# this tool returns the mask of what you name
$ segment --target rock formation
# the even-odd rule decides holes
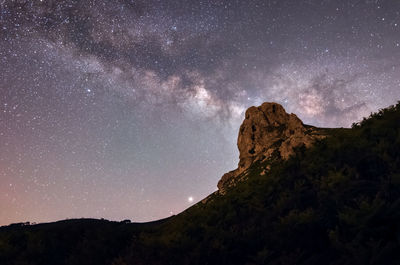
[[[240,154],[238,168],[225,174],[218,183],[219,192],[224,193],[226,189],[233,185],[243,177],[244,177],[247,169],[256,161],[263,161],[268,159],[275,158],[286,160],[294,152],[293,148],[302,146],[309,147],[316,139],[324,137],[320,129],[312,126],[304,125],[300,119],[294,114],[288,114],[280,104],[267,102],[258,107],[251,107],[246,111],[245,118],[240,128],[237,143]]]

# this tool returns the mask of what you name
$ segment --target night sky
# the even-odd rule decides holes
[[[236,138],[246,108],[267,101],[279,102],[290,112],[296,113],[305,123],[325,127],[346,127],[375,111],[400,100],[400,1],[354,0],[227,1],[77,0],[0,0],[0,225],[23,221],[46,222],[69,218],[91,217],[115,220],[149,221],[176,214],[215,191],[217,182],[224,173],[235,168],[238,161]]]

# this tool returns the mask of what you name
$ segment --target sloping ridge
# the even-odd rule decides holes
[[[238,170],[243,171],[230,179],[233,184],[221,192],[213,193],[207,203],[199,203],[179,214],[163,221],[145,225],[100,221],[68,221],[59,223],[0,229],[0,265],[28,264],[33,265],[51,264],[120,265],[136,264],[157,265],[171,264],[180,265],[228,264],[233,265],[289,265],[293,264],[306,265],[356,265],[373,264],[400,265],[400,103],[378,112],[349,129],[335,129],[325,130],[305,125],[293,115],[282,111],[277,103],[266,103],[259,107],[250,107],[239,133],[238,145],[241,152]],[[246,181],[238,181],[244,174]],[[310,143],[307,149],[306,140]]]

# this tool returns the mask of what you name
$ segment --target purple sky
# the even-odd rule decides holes
[[[371,112],[400,100],[400,1],[359,0],[339,1],[328,0],[224,1],[133,1],[123,0],[101,1],[0,0],[0,225],[23,221],[44,222],[68,218],[91,217],[115,220],[149,221],[178,213],[216,190],[216,184],[222,174],[235,168],[238,161],[236,138],[245,108],[272,100],[283,105],[288,112],[296,113],[305,123],[327,127],[349,126]]]

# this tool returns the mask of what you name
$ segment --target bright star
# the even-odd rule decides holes
[[[188,197],[188,202],[190,203],[194,202],[192,201],[194,200],[192,196]]]

